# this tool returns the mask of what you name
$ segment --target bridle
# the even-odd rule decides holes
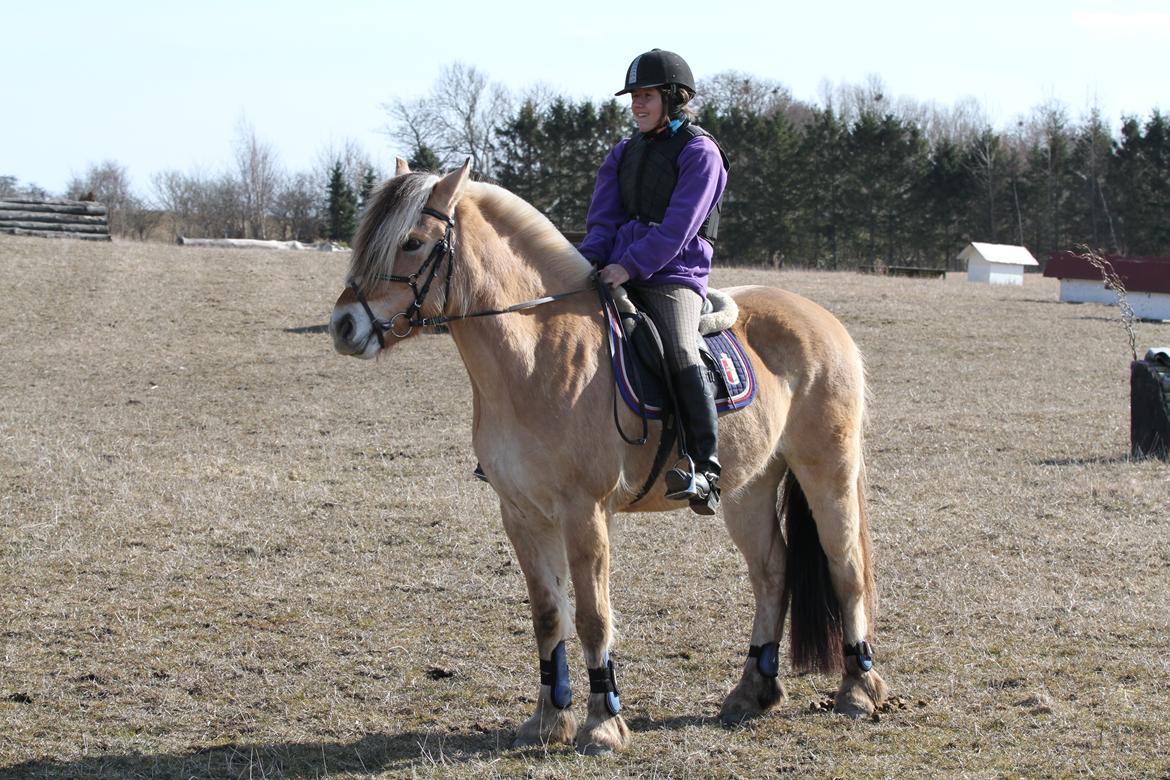
[[[370,321],[373,331],[381,347],[386,347],[384,334],[388,332],[398,338],[409,336],[414,328],[438,325],[456,318],[443,317],[427,318],[418,317],[440,268],[445,262],[447,267],[444,301],[449,299],[454,252],[453,237],[454,222],[453,217],[425,206],[421,213],[443,221],[447,225],[442,239],[435,244],[427,258],[417,271],[407,276],[392,274],[378,274],[377,279],[409,285],[415,297],[405,310],[396,314],[388,320],[379,319],[374,314],[356,281],[351,281],[349,285]],[[405,322],[406,330],[400,333],[397,324],[401,320]],[[425,275],[425,280],[420,287],[417,280]]]

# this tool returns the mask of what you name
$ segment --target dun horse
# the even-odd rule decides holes
[[[656,446],[627,446],[610,420],[614,392],[600,302],[592,288],[590,266],[536,209],[499,187],[469,181],[469,165],[442,178],[412,171],[399,159],[397,174],[375,193],[358,230],[347,283],[332,312],[331,333],[338,353],[372,359],[424,326],[446,320],[473,387],[473,448],[499,498],[503,524],[526,578],[542,680],[535,712],[518,730],[516,743],[569,742],[586,752],[623,749],[629,742],[609,654],[613,635],[609,586],[609,525],[615,513],[669,510],[686,505],[664,499],[661,482],[638,501],[639,489],[650,472]],[[857,718],[872,713],[886,696],[886,686],[873,666],[874,579],[864,501],[862,446],[865,377],[858,349],[842,325],[825,309],[795,294],[766,286],[727,289],[741,309],[735,331],[756,367],[758,392],[753,405],[719,418],[724,523],[747,564],[757,606],[740,680],[722,704],[721,719],[732,723],[766,712],[785,696],[778,675],[778,647],[791,604],[791,658],[794,669],[843,672],[834,709]],[[591,681],[586,720],[579,729],[573,711],[564,642],[575,626]],[[577,596],[575,613],[567,599],[570,576]],[[638,424],[637,418],[623,409],[627,430]],[[566,295],[532,306],[542,297],[562,293]]]

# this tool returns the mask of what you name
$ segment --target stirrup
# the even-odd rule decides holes
[[[708,490],[705,498],[692,498],[689,503],[691,510],[697,514],[707,516],[715,515],[720,503],[720,492],[718,486],[711,486]]]
[[[666,498],[673,500],[687,500],[692,510],[698,514],[708,516],[714,515],[720,504],[720,495],[716,476],[698,472],[692,469],[689,473],[681,468],[675,468],[666,474]]]
[[[666,492],[665,497],[671,500],[695,500],[704,497],[697,475],[692,465],[689,471],[680,467],[674,468],[667,472],[665,479]]]

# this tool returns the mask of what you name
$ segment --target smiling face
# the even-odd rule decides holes
[[[664,104],[660,91],[655,88],[644,88],[631,91],[631,110],[640,132],[645,133],[651,132],[660,126],[666,121]]]

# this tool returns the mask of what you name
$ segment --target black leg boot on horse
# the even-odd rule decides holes
[[[688,500],[693,511],[701,515],[714,515],[720,503],[719,480],[721,469],[717,456],[718,442],[718,424],[713,385],[708,379],[708,371],[703,365],[684,367],[674,378],[674,388],[679,419],[684,433],[686,450],[691,462],[690,471],[677,466],[666,474],[666,498],[680,500]]]

